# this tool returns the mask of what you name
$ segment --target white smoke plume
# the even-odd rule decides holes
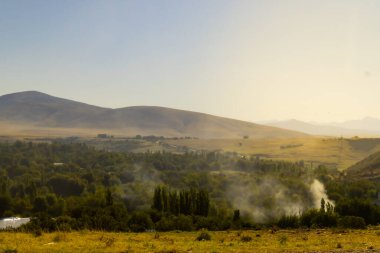
[[[333,201],[329,199],[326,193],[325,187],[324,186],[321,182],[316,179],[314,179],[310,186],[310,190],[313,195],[314,201],[314,208],[319,208],[321,203],[322,197],[326,202],[331,204],[334,205]]]
[[[328,202],[333,203],[328,198],[325,191],[324,185],[316,179],[308,182],[295,182],[292,184],[285,184],[274,178],[269,177],[257,182],[248,181],[237,184],[230,184],[227,191],[227,196],[233,207],[240,210],[243,215],[250,216],[255,222],[262,223],[273,221],[279,218],[283,215],[299,215],[304,211],[311,208],[320,208],[321,199],[324,198]]]

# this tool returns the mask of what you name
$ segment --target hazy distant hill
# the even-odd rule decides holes
[[[252,138],[262,138],[271,137],[275,138],[303,137],[307,134],[267,126],[200,113],[166,108],[161,107],[143,106],[128,107],[117,109],[103,108],[52,96],[34,91],[29,91],[0,96],[0,130],[4,133],[42,134],[65,135],[69,134],[90,135],[101,132],[106,132],[110,134],[127,135],[134,135],[138,134],[147,135],[180,136],[189,136],[203,138],[241,138],[246,135]]]
[[[338,127],[342,127],[352,129],[361,129],[369,131],[378,132],[380,132],[380,119],[369,117],[365,117],[365,118],[358,120],[353,120],[337,123],[332,123],[330,124]]]
[[[331,136],[342,136],[346,137],[359,136],[380,136],[380,131],[376,131],[373,129],[358,128],[354,128],[352,123],[352,128],[344,128],[345,124],[343,122],[341,126],[328,125],[309,123],[293,119],[290,120],[280,121],[276,121],[265,123],[267,125],[273,126],[277,127],[291,130],[298,131],[314,135]],[[362,125],[357,124],[358,127]],[[354,122],[356,121],[351,121]]]

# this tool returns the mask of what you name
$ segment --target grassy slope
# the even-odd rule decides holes
[[[370,229],[353,231],[313,230],[309,231],[303,230],[283,230],[272,233],[268,230],[239,232],[235,231],[213,232],[209,232],[211,236],[211,241],[196,241],[195,239],[200,232],[171,232],[159,233],[158,239],[154,233],[115,233],[83,231],[66,233],[58,232],[35,237],[30,234],[20,233],[4,232],[0,233],[0,250],[17,250],[17,252],[306,252],[315,251],[329,252],[339,250],[339,252],[357,250],[361,251],[371,249],[380,250],[380,227]],[[242,242],[242,236],[250,236],[253,240],[249,242]],[[342,247],[337,247],[339,243]]]
[[[352,176],[354,178],[361,178],[373,180],[380,181],[380,151],[369,156],[355,164],[349,168],[348,169],[348,174]]]

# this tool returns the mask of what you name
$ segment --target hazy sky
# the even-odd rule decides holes
[[[380,1],[351,0],[264,0],[260,1],[248,0],[170,0],[166,1],[66,0],[0,0],[0,94],[29,90],[38,90],[49,94],[107,107],[121,107],[135,105],[155,105],[203,112],[251,121],[294,118],[311,121],[337,121],[360,118],[367,116],[380,117]]]

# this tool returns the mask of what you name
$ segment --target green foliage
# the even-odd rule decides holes
[[[143,232],[153,227],[153,223],[148,215],[144,212],[134,212],[128,222],[128,225],[132,232]]]
[[[284,215],[278,220],[277,225],[278,227],[283,228],[298,228],[300,224],[299,217],[296,215]]]
[[[338,227],[345,228],[360,229],[362,229],[366,228],[366,224],[364,219],[362,217],[350,216],[342,216],[338,221]]]
[[[247,207],[234,206],[233,198],[253,193],[258,195],[246,196],[246,203],[251,210],[257,207],[265,211],[269,223],[277,220],[279,227],[325,227],[336,226],[339,218],[353,227],[357,220],[346,221],[344,216],[353,216],[362,217],[366,224],[378,224],[380,220],[380,209],[372,203],[380,189],[379,184],[367,181],[347,182],[336,178],[337,173],[320,165],[314,170],[309,170],[304,162],[294,163],[261,159],[254,157],[241,157],[235,154],[221,154],[217,152],[203,153],[188,153],[181,155],[169,153],[119,153],[96,150],[83,144],[35,143],[16,142],[14,143],[0,143],[0,217],[14,216],[34,217],[31,223],[23,228],[28,231],[42,230],[48,232],[56,230],[65,231],[84,229],[115,231],[143,231],[154,228],[161,231],[178,230],[188,231],[198,229],[218,230],[248,228],[257,226],[250,217],[246,217]],[[276,192],[276,184],[281,185],[286,201],[298,201],[312,207],[314,198],[310,194],[308,182],[316,176],[326,183],[328,196],[335,201],[335,208],[325,199],[320,210],[305,210],[300,217],[285,216],[278,220],[279,214],[284,203],[278,204],[273,196]],[[269,177],[272,184],[263,191],[260,187]],[[233,191],[236,186],[244,186],[241,190]]]
[[[314,217],[318,216],[319,212],[317,209],[310,209],[302,213],[299,219],[300,225],[301,227],[305,227],[309,228],[312,227],[313,223],[313,221]]]
[[[338,214],[321,211],[319,212],[318,212],[316,216],[313,217],[311,221],[313,229],[314,228],[319,228],[332,227],[337,227],[338,215],[336,215]]]
[[[8,210],[10,209],[11,205],[11,200],[10,196],[6,195],[0,195],[0,217],[3,217],[4,213]]]
[[[209,203],[209,196],[207,191],[203,190],[198,190],[193,188],[189,190],[183,190],[178,193],[177,191],[173,190],[169,190],[164,186],[159,186],[154,189],[153,203],[152,208],[158,211],[169,213],[175,215],[183,214],[188,215],[194,215],[207,216],[208,214],[210,204]]]
[[[51,187],[52,188],[54,193],[60,196],[65,196],[63,197],[72,196],[79,196],[83,191],[85,186],[84,185],[78,178],[74,177],[70,177],[62,175],[56,175],[52,177],[51,177],[47,183],[47,185]]]

